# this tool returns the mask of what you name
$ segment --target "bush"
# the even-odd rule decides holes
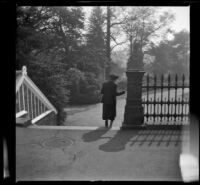
[[[101,99],[101,96],[100,91],[94,91],[94,92],[82,94],[79,94],[77,95],[75,101],[74,99],[74,104],[81,104],[79,105],[88,104],[92,104],[99,103]]]
[[[89,72],[84,73],[79,70],[74,68],[70,68],[67,72],[68,76],[68,79],[70,83],[69,87],[70,91],[70,103],[73,104],[91,104],[100,102],[100,84],[93,73]]]
[[[58,111],[57,118],[57,125],[62,125],[65,120],[67,115],[64,109],[69,100],[69,92],[67,89],[68,81],[67,83],[66,77],[63,73],[63,72],[58,73],[59,68],[63,68],[61,67],[63,66],[58,63],[50,63],[50,61],[42,61],[38,60],[34,61],[29,62],[28,70],[28,74],[30,77],[39,88],[44,94],[47,98],[54,106],[57,110]],[[47,62],[48,62],[48,66],[47,63]]]

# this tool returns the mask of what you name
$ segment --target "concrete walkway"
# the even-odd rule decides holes
[[[104,122],[102,119],[102,103],[98,103],[98,104],[84,106],[70,107],[65,109],[67,113],[67,118],[64,124],[64,125],[71,126],[97,126],[99,127],[104,126]],[[122,126],[123,116],[124,116],[125,98],[122,98],[118,97],[117,104],[117,115],[113,124],[114,126],[118,126],[118,127]]]
[[[30,180],[102,180],[137,180],[147,181],[151,180],[156,181],[181,181],[181,176],[179,166],[179,159],[181,144],[181,131],[163,130],[140,130],[136,131],[132,130],[121,130],[115,129],[111,130],[101,127],[89,130],[85,130],[53,129],[26,128],[16,127],[16,175],[17,181]]]

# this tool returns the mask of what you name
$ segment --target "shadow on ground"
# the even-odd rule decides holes
[[[107,152],[117,152],[125,149],[126,144],[134,137],[137,136],[137,135],[139,131],[132,131],[134,130],[127,131],[119,130],[108,142],[99,146],[99,149],[104,151]]]
[[[96,141],[101,138],[102,138],[102,134],[103,136],[107,131],[108,133],[109,129],[105,129],[105,127],[99,127],[98,129],[91,131],[83,135],[82,138],[84,142],[91,142]]]
[[[127,142],[129,146],[133,146],[142,147],[142,146],[149,147],[153,146],[156,147],[162,146],[163,147],[167,147],[171,146],[176,147],[180,146],[181,140],[181,131],[179,130],[151,130],[129,131],[119,130],[112,138],[108,140],[108,142],[103,144],[99,146],[99,149],[104,151],[107,152],[117,152],[125,149]]]
[[[115,135],[113,136],[102,136],[107,132],[111,130],[107,129],[103,128],[105,127],[101,127],[93,131],[87,133],[83,135],[82,139],[86,142],[91,142],[96,141],[99,139],[107,139],[109,140],[105,143],[99,146],[99,149],[106,152],[116,152],[120,151],[125,150],[126,145],[129,144],[130,147],[135,146],[140,147],[144,146],[146,147],[150,147],[152,146],[157,147],[161,146],[163,147],[167,147],[171,146],[176,147],[180,146],[182,138],[181,135],[181,130],[121,130],[117,131]]]
[[[179,145],[181,141],[181,130],[141,130],[138,134],[131,142],[130,146],[136,145],[137,144],[139,146],[145,145],[146,146],[151,146],[153,145],[158,147],[162,145],[163,146],[169,147],[170,146],[175,146],[175,147]]]

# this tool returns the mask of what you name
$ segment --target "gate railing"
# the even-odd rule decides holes
[[[163,124],[178,125],[189,124],[189,83],[185,81],[185,75],[178,79],[178,75],[175,75],[174,80],[171,80],[171,75],[164,79],[164,75],[161,75],[160,79],[157,78],[157,75],[154,75],[150,80],[150,75],[148,74],[144,76],[142,88],[143,91],[142,102],[144,110],[144,122],[147,124]]]

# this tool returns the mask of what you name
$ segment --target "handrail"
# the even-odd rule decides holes
[[[22,117],[23,116],[27,114],[28,112],[24,110],[22,111],[21,111],[17,113],[16,114],[16,118]]]
[[[41,102],[42,100],[48,108],[51,109],[57,114],[57,110],[56,109],[49,101],[45,96],[40,90],[33,82],[27,75],[25,79],[24,78],[25,83],[26,81],[32,91],[39,96],[37,97],[40,98]]]
[[[33,124],[47,115],[51,112],[55,112],[55,114],[57,114],[57,110],[55,108],[49,101],[36,85],[34,83],[27,75],[26,67],[24,66],[23,65],[22,71],[16,71],[16,75],[22,74],[20,75],[16,85],[16,118],[18,118],[22,116],[27,113]]]
[[[43,113],[37,117],[32,120],[31,122],[34,124],[38,121],[40,120],[52,112],[54,111],[50,110],[48,111],[47,111]]]

